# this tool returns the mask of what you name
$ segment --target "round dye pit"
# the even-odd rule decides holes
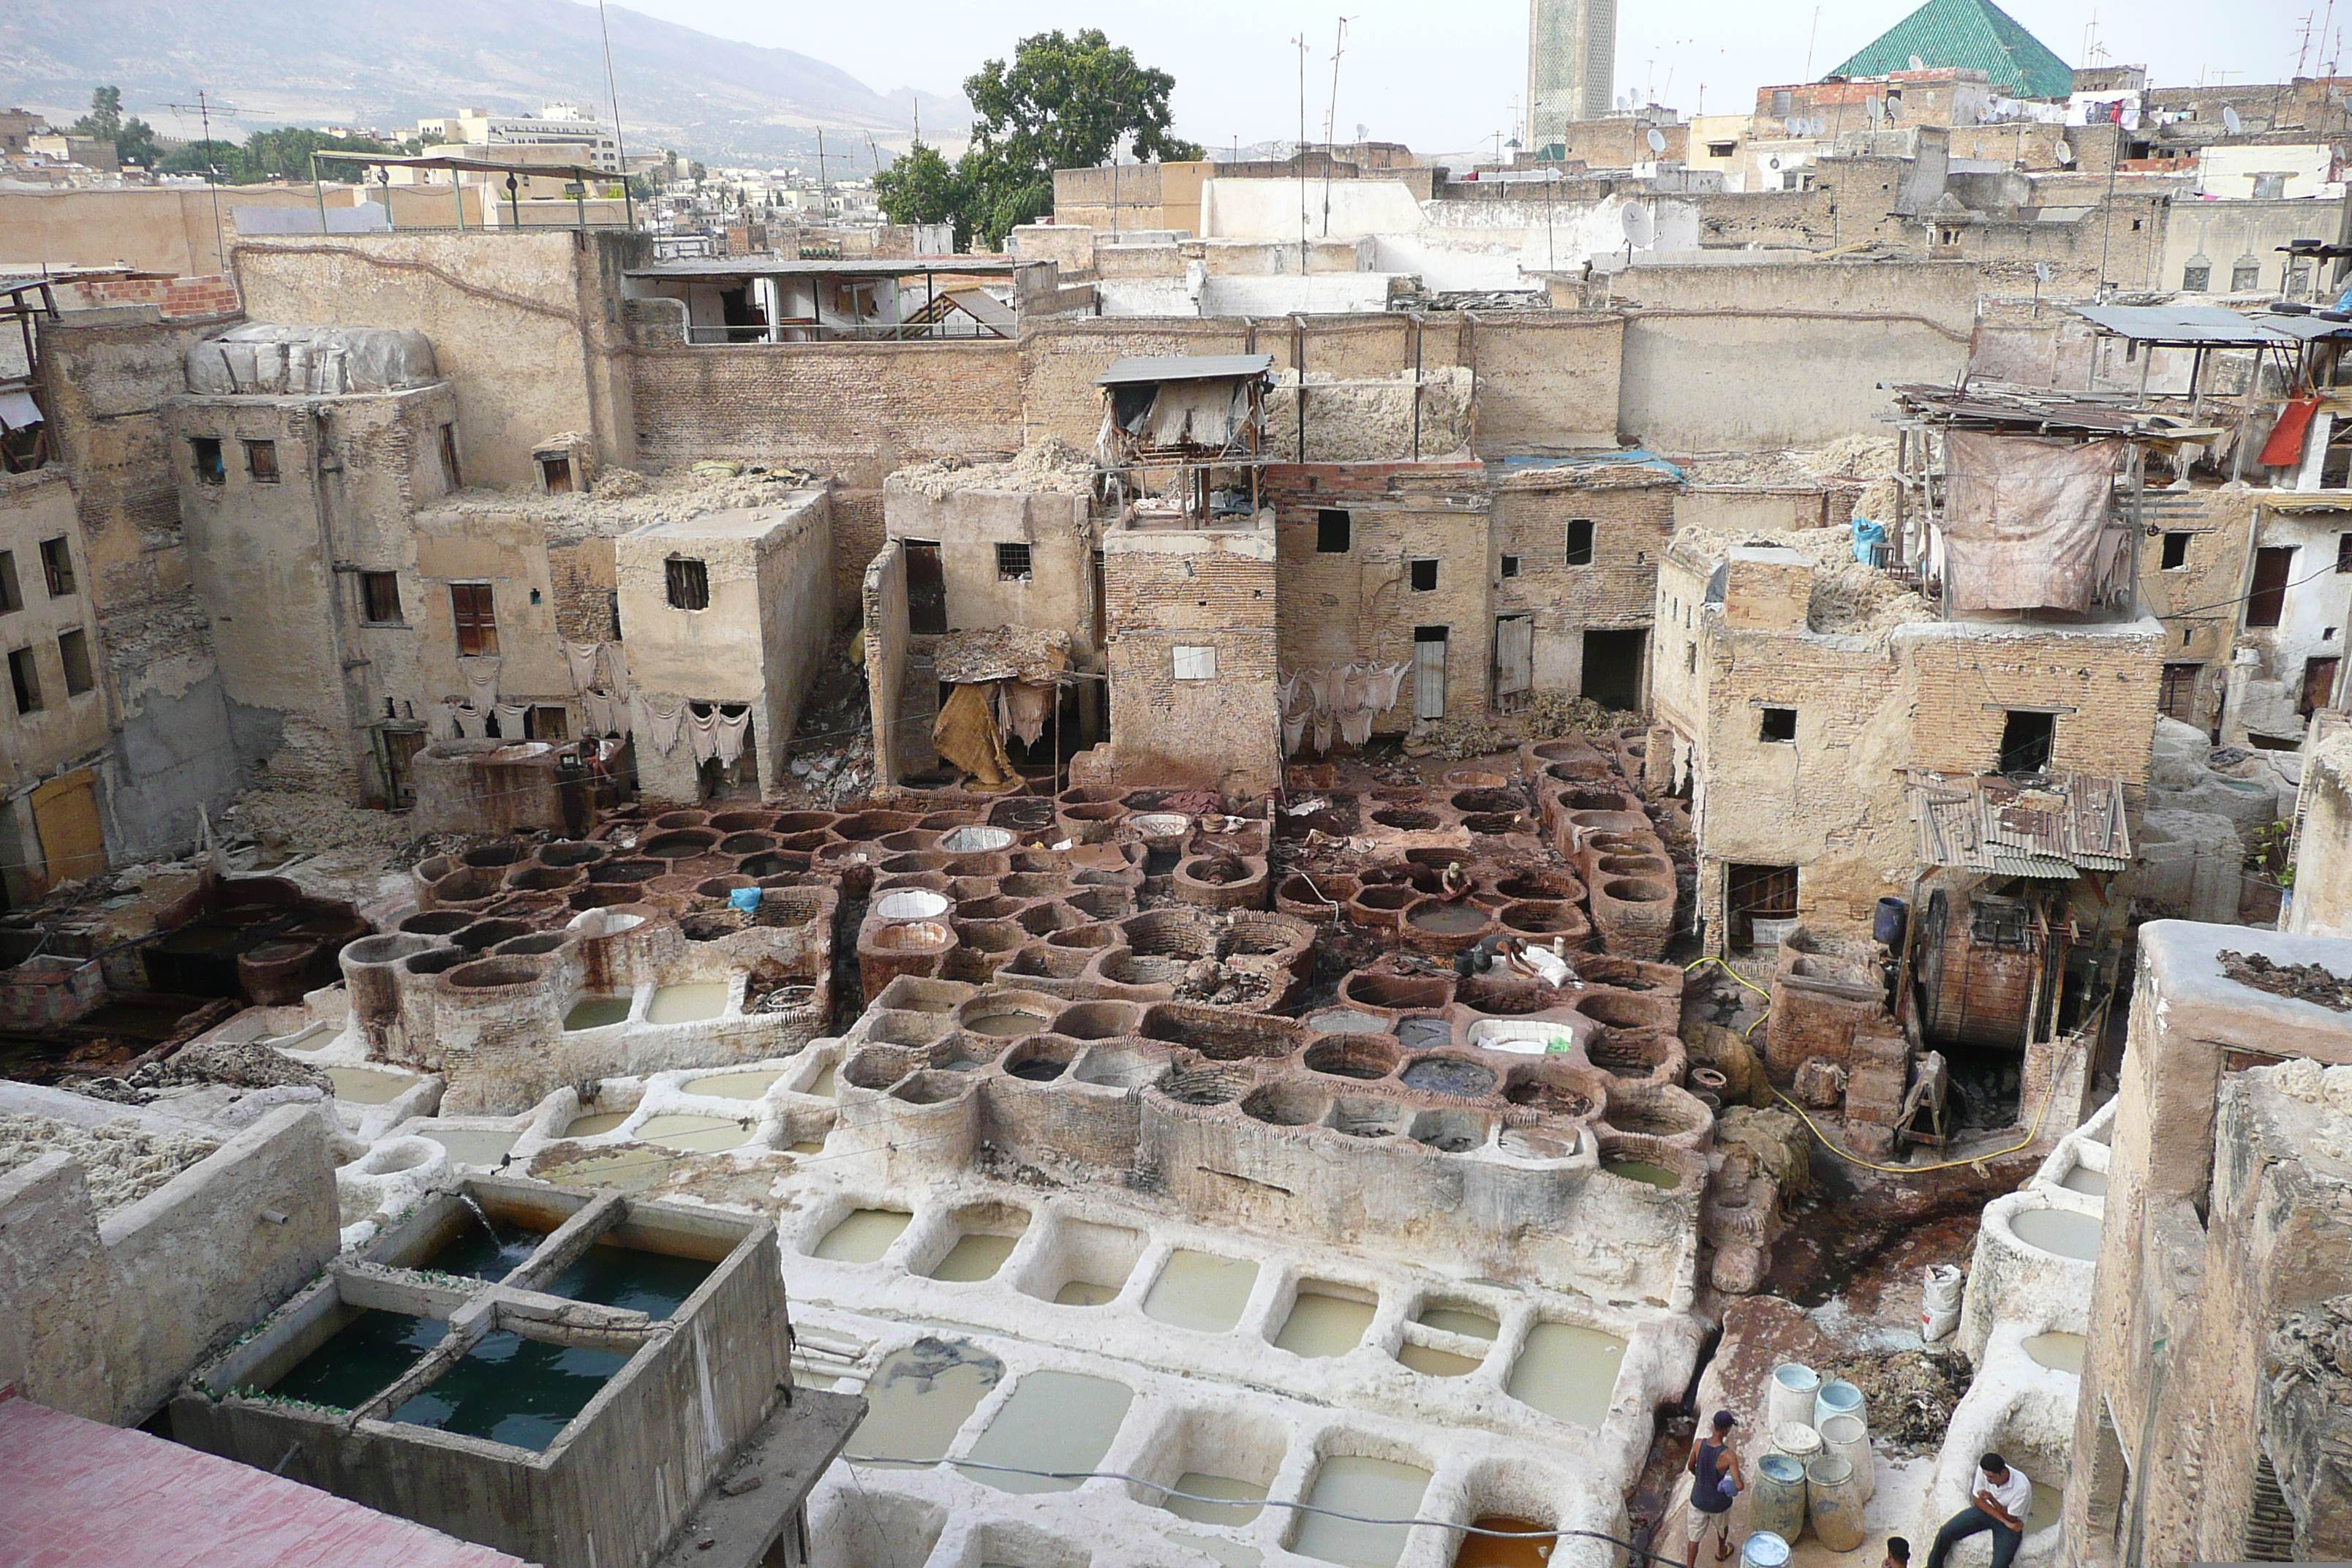
[[[2059,1257],[2094,1262],[2099,1252],[2101,1223],[2094,1216],[2054,1208],[2021,1208],[2011,1216],[2011,1226],[2017,1237],[2027,1245]]]

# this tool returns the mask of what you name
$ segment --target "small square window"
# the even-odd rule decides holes
[[[16,711],[20,716],[42,710],[43,703],[33,650],[28,647],[9,652],[8,658]]]
[[[1521,558],[1516,554],[1503,554],[1500,559],[1500,575],[1507,579],[1519,577],[1521,569]]]
[[[1685,645],[1685,666],[1686,673],[1696,674],[1697,645],[1694,642]]]
[[[1434,559],[1418,559],[1409,562],[1411,588],[1416,592],[1433,592],[1437,589],[1439,563]]]
[[[13,552],[0,551],[0,615],[22,610],[23,602],[15,563]]]
[[[279,482],[279,468],[275,440],[247,440],[243,443],[249,478],[256,483],[274,484]]]
[[[2233,264],[2231,284],[2231,292],[2248,292],[2259,288],[2260,278],[2260,262],[2252,260],[2245,260]]]
[[[995,547],[997,574],[1000,581],[1027,582],[1033,579],[1031,548],[1028,543],[998,543]]]
[[[85,631],[79,628],[73,628],[59,634],[58,646],[68,696],[77,696],[89,691],[94,685]]]
[[[1759,740],[1767,742],[1793,742],[1797,739],[1797,709],[1782,707],[1766,707],[1761,711]]]
[[[369,624],[395,626],[403,624],[403,611],[397,574],[390,572],[361,573],[364,620]]]
[[[62,535],[41,542],[39,547],[48,596],[54,598],[73,595],[77,587],[68,537]]]
[[[1317,539],[1316,549],[1318,553],[1345,553],[1351,548],[1351,514],[1345,509],[1319,509],[1317,515]]]
[[[2187,566],[2190,532],[2186,531],[2171,531],[2164,532],[2161,548],[2161,569],[2168,571],[2181,570]]]
[[[2336,570],[2339,574],[2352,574],[2352,532],[2339,533]]]
[[[2055,714],[2027,710],[2011,710],[2006,713],[1996,771],[2003,774],[2038,773],[2049,770],[2053,752]]]
[[[673,607],[688,610],[700,610],[709,608],[709,599],[707,563],[699,559],[671,557],[666,563],[666,591],[667,603]]]
[[[1594,525],[1591,520],[1577,519],[1569,521],[1566,528],[1565,563],[1570,566],[1591,565],[1593,559]]]
[[[572,493],[575,488],[572,464],[568,456],[538,458],[543,490],[550,495]]]
[[[1203,681],[1215,679],[1217,672],[1217,650],[1213,647],[1180,646],[1173,647],[1172,663],[1174,679],[1179,680]]]
[[[2285,175],[2278,174],[2259,174],[2250,176],[2252,186],[2252,199],[2258,201],[2272,201],[2283,199]]]
[[[226,472],[222,439],[210,437],[197,437],[190,438],[195,474],[200,482],[217,486],[225,483]]]
[[[2211,269],[2210,264],[2192,264],[2184,266],[2181,290],[2189,292],[2200,292],[2209,291]]]

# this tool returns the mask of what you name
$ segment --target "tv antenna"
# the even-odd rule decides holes
[[[237,113],[236,106],[218,103],[209,100],[206,90],[199,87],[195,104],[165,103],[162,107],[175,113],[194,112],[199,115],[206,163],[205,176],[212,192],[212,204],[217,262],[222,277],[226,275],[224,241],[221,235],[218,191],[220,171],[214,163],[212,141],[209,130],[209,112],[218,107],[226,117]]]
[[[1325,125],[1326,172],[1323,185],[1322,233],[1328,238],[1329,226],[1332,165],[1335,157],[1336,110],[1340,62],[1344,50],[1345,33],[1349,18],[1342,15],[1337,18],[1334,52],[1331,58],[1333,68],[1331,87]]]

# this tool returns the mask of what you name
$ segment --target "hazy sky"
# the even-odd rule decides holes
[[[775,5],[770,0],[627,0],[631,7],[724,37],[791,48],[842,68],[878,91],[907,86],[950,93],[986,58],[1005,56],[1025,33],[1096,26],[1176,79],[1175,112],[1179,133],[1213,146],[1296,136],[1298,118],[1298,34],[1307,34],[1309,136],[1319,141],[1331,98],[1336,7],[1281,0],[1202,0],[1118,9],[1053,0],[973,5],[912,0],[875,12],[857,5]],[[1341,0],[1349,6],[1347,48],[1339,69],[1337,130],[1345,141],[1360,122],[1373,139],[1404,142],[1425,153],[1491,148],[1496,130],[1508,134],[1524,92],[1527,14],[1524,0],[1452,0],[1436,5],[1384,0]],[[2285,79],[2295,65],[2306,0],[2016,0],[2006,8],[2069,64],[2082,64],[2086,26],[2097,17],[2097,39],[2110,63],[2146,63],[2158,84]],[[1621,0],[1616,91],[1643,89],[1687,114],[1703,111],[1729,112],[1751,105],[1757,86],[1804,80],[1816,10],[1811,0],[1684,0],[1669,5]],[[1913,8],[1913,0],[1821,0],[1811,74],[1825,71]],[[2339,0],[2329,34],[2352,29],[2352,0]],[[2304,74],[2315,74],[2316,47]]]

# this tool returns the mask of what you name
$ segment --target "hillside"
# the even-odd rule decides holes
[[[556,99],[606,108],[604,59],[595,8],[564,0],[506,0],[496,6],[454,0],[85,0],[72,5],[42,1],[0,7],[0,100],[60,113],[79,110],[98,83],[120,85],[126,111],[148,119],[165,136],[195,137],[195,115],[176,115],[162,104],[192,101],[197,86],[236,107],[236,131],[285,124],[352,123],[394,130],[469,105],[525,113]],[[816,126],[825,129],[828,151],[863,154],[865,139],[902,147],[913,124],[914,92],[878,93],[836,68],[797,53],[723,39],[615,6],[608,8],[625,138],[633,148],[671,147],[704,160],[762,162],[812,151]],[[920,111],[927,134],[954,134],[969,123],[964,104],[923,94]]]

